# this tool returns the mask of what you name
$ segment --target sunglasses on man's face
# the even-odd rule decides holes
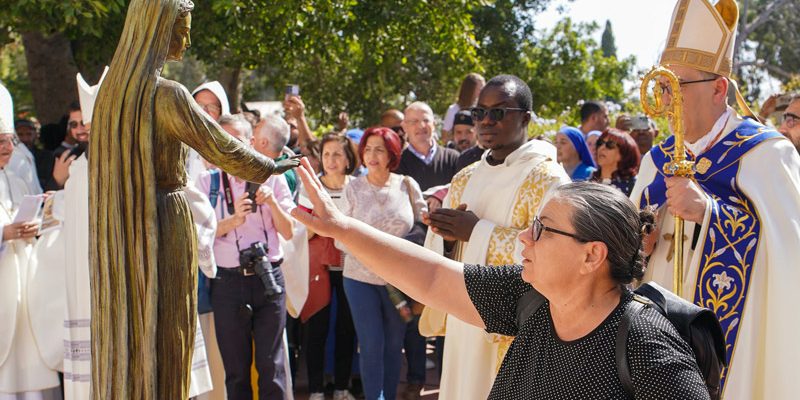
[[[505,116],[507,112],[512,111],[518,111],[523,112],[527,110],[521,108],[503,107],[497,107],[488,109],[480,107],[475,107],[471,109],[471,115],[474,122],[478,122],[482,121],[487,115],[491,121],[497,122],[502,120]]]
[[[79,121],[73,120],[71,121],[69,121],[68,124],[69,129],[77,129],[79,125],[80,126],[85,126],[84,122],[83,121]]]
[[[617,143],[611,140],[598,140],[596,143],[596,148],[600,148],[603,146],[610,150],[615,148],[617,147]]]

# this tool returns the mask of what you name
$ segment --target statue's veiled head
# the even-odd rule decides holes
[[[179,14],[175,21],[172,31],[167,58],[168,61],[178,61],[182,60],[184,54],[187,49],[191,47],[191,12],[194,6],[192,2],[188,0],[181,0]]]

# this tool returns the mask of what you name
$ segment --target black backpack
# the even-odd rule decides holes
[[[634,388],[627,359],[627,339],[633,318],[637,317],[645,307],[652,307],[666,318],[681,336],[692,348],[696,361],[703,376],[711,399],[716,400],[720,398],[720,382],[722,369],[727,365],[723,332],[715,314],[709,309],[700,307],[679,297],[655,283],[651,282],[638,287],[634,293],[634,300],[628,303],[622,317],[616,339],[615,354],[618,376],[623,387],[630,398],[634,398]],[[516,314],[519,329],[547,300],[534,289],[527,292],[518,300]]]

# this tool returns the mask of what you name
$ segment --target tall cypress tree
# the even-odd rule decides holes
[[[601,47],[604,58],[605,57],[617,56],[617,48],[615,42],[615,38],[613,33],[611,24],[610,20],[607,20],[605,26],[601,41]]]

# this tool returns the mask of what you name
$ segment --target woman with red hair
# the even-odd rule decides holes
[[[406,324],[391,300],[384,280],[370,271],[337,242],[336,246],[344,251],[344,288],[350,307],[360,347],[360,369],[366,399],[395,399],[400,375],[402,350]],[[359,145],[359,156],[368,173],[351,181],[345,189],[346,204],[342,210],[345,214],[392,235],[402,237],[409,233],[415,222],[421,220],[421,214],[428,210],[417,183],[406,176],[390,173],[399,165],[402,148],[400,140],[396,133],[387,127],[369,128],[364,134]]]
[[[598,140],[596,144],[598,169],[594,173],[591,180],[616,187],[627,196],[629,196],[635,184],[641,157],[637,144],[630,135],[623,131],[610,127]]]

